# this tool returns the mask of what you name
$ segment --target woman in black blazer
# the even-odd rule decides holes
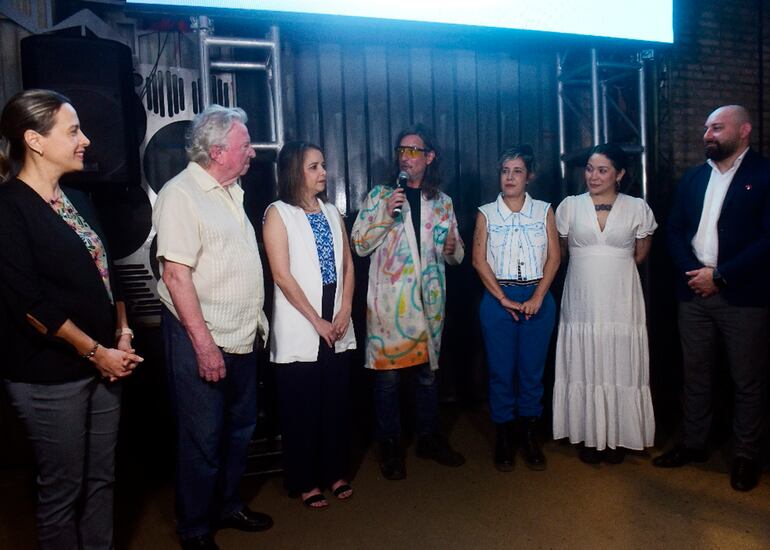
[[[120,381],[143,360],[133,352],[125,311],[98,227],[87,204],[67,197],[59,186],[59,178],[65,173],[82,170],[84,152],[90,142],[80,129],[77,114],[67,98],[48,90],[26,90],[9,99],[0,116],[0,296],[7,351],[0,368],[6,389],[34,448],[38,472],[37,528],[40,548],[112,548],[114,457],[120,409]]]

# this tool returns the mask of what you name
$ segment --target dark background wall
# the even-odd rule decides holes
[[[515,47],[503,52],[441,47],[406,47],[393,45],[336,43],[296,40],[291,32],[285,32],[284,66],[287,77],[286,88],[287,138],[318,142],[325,150],[330,182],[330,197],[349,213],[349,225],[369,187],[389,180],[396,134],[411,123],[422,122],[434,129],[439,147],[444,190],[453,198],[461,233],[469,249],[477,206],[494,199],[499,189],[496,160],[503,147],[523,142],[532,144],[542,161],[532,193],[550,201],[559,201],[558,145],[556,132],[555,53],[523,50]],[[460,267],[448,269],[448,309],[442,371],[442,396],[453,399],[480,395],[478,370],[482,363],[475,312],[480,289],[468,259]],[[357,261],[360,295],[365,290],[367,261]],[[362,310],[358,322],[364,324]]]
[[[497,188],[496,157],[505,145],[531,143],[539,161],[539,172],[530,192],[557,205],[566,190],[578,191],[581,179],[563,183],[559,176],[556,107],[556,53],[570,47],[584,50],[592,45],[621,58],[635,48],[610,42],[567,42],[488,30],[461,34],[424,33],[411,26],[409,32],[379,31],[376,26],[351,28],[279,22],[283,38],[284,92],[287,138],[311,140],[324,147],[329,171],[330,197],[348,216],[349,226],[368,187],[386,180],[396,133],[413,122],[423,122],[434,128],[441,151],[444,188],[454,199],[462,235],[469,248],[477,206],[494,198]],[[741,103],[751,111],[755,121],[754,143],[761,152],[770,154],[770,76],[764,67],[770,54],[770,0],[680,0],[675,2],[675,45],[657,48],[648,69],[651,141],[650,202],[661,224],[644,277],[648,285],[652,383],[661,434],[676,422],[679,354],[671,280],[673,272],[663,245],[666,215],[676,180],[688,166],[702,161],[700,137],[705,116],[719,104]],[[448,269],[448,313],[441,373],[443,398],[478,404],[485,394],[485,374],[475,306],[482,291],[468,260],[461,267]],[[9,20],[0,18],[0,104],[21,87],[18,42],[27,33]],[[273,193],[270,172],[255,168],[247,186],[253,218],[257,220]],[[55,14],[60,19],[86,6],[123,30],[126,17],[121,7],[60,0]],[[217,19],[217,35],[261,36],[272,21]],[[173,51],[164,52],[162,62],[195,67],[194,35],[186,32]],[[181,15],[131,15],[137,30],[165,29],[184,19]],[[367,261],[357,261],[357,322],[361,334]],[[145,63],[155,61],[154,41],[137,41],[136,60]],[[577,132],[574,139],[584,145],[585,135]],[[249,96],[245,78],[238,87]]]

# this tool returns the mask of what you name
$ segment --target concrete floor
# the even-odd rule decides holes
[[[324,511],[310,511],[284,494],[280,476],[244,479],[244,495],[254,509],[271,513],[276,527],[265,533],[247,534],[229,530],[219,532],[215,538],[222,549],[470,549],[551,548],[770,549],[770,475],[766,472],[758,488],[746,494],[731,490],[724,458],[716,453],[708,463],[670,471],[653,468],[646,453],[631,454],[623,465],[588,466],[579,462],[572,446],[553,441],[547,444],[548,469],[543,472],[531,472],[519,461],[512,473],[498,473],[491,464],[492,430],[485,412],[465,412],[455,417],[451,435],[452,444],[466,455],[467,465],[453,470],[415,457],[411,446],[407,454],[408,479],[394,482],[381,479],[373,447],[356,455],[355,494],[351,502],[336,502]],[[117,548],[149,550],[175,548],[172,485],[168,475],[156,476],[125,464],[117,488]],[[33,495],[28,471],[0,471],[0,549],[26,550],[34,548]]]

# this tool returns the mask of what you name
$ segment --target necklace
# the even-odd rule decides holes
[[[61,188],[57,187],[53,192],[50,197],[51,198],[46,199],[50,206],[56,206],[62,199],[62,193]]]
[[[307,206],[303,204],[299,204],[303,211],[310,214],[320,212],[320,209],[317,203],[316,203],[311,206]]]
[[[611,203],[609,204],[596,204],[594,205],[595,209],[595,211],[599,212],[602,211],[611,211],[613,205]]]

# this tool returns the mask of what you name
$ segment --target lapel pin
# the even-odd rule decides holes
[[[752,189],[752,185],[751,184],[747,184],[746,186],[745,184],[745,188],[747,191]]]

